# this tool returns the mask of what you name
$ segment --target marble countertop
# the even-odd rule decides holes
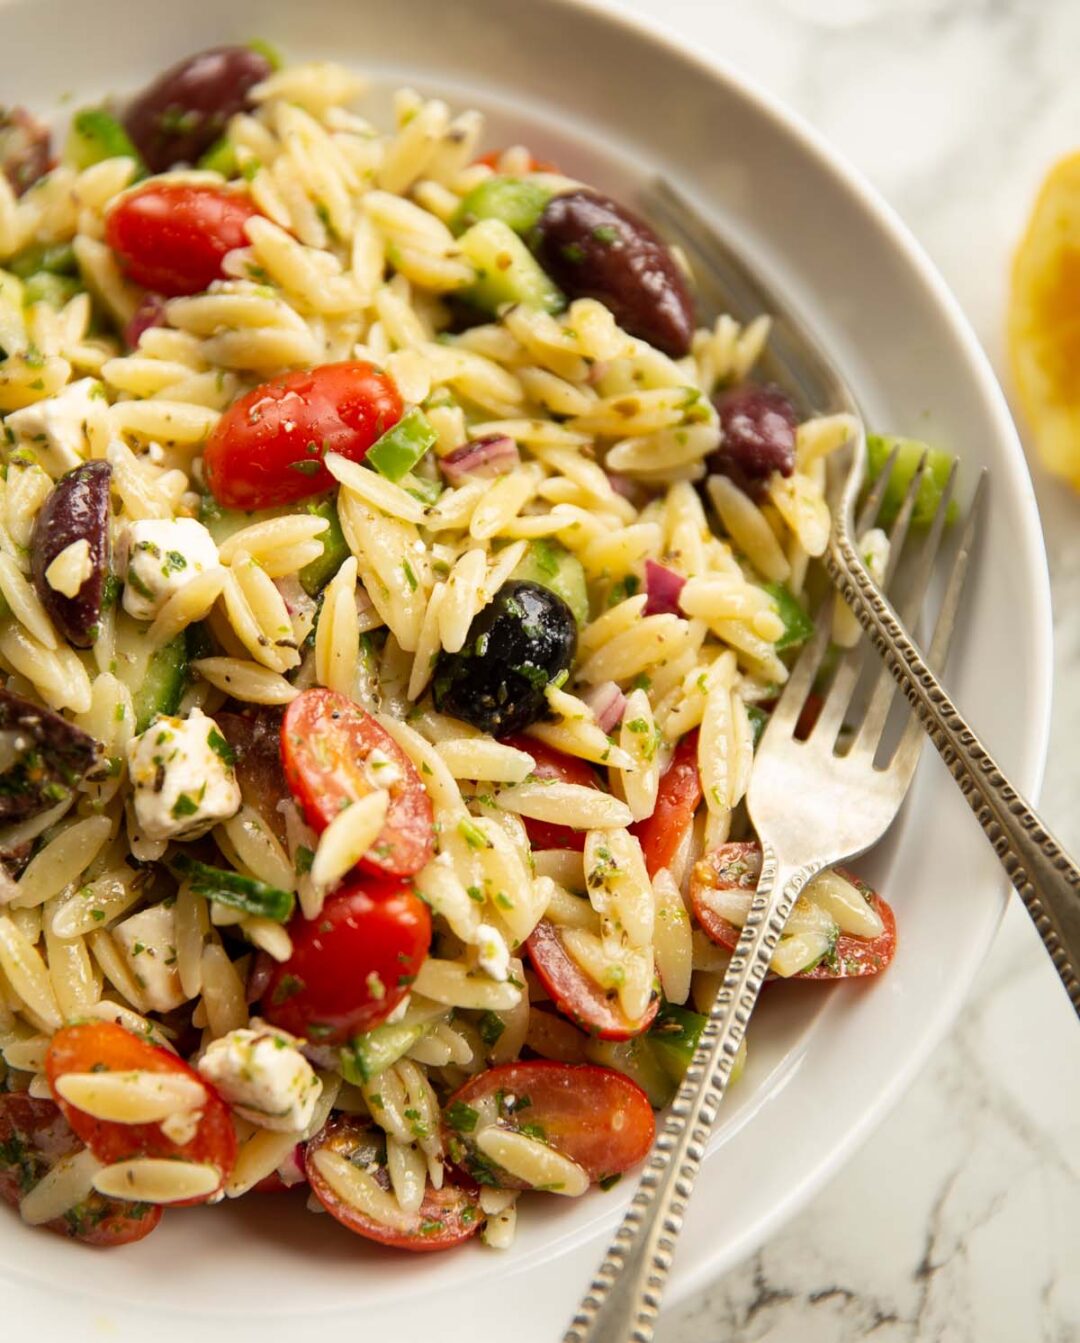
[[[960,1022],[904,1099],[871,1140],[795,1220],[744,1265],[663,1318],[660,1343],[1037,1343],[1078,1343],[1080,1326],[1080,1069],[1061,1067],[1077,1051],[1076,1020],[1022,908],[1015,901]],[[876,185],[912,227],[960,299],[1000,372],[1003,366],[1003,308],[1009,257],[1041,175],[1056,156],[1080,146],[1079,5],[1075,0],[620,0],[734,64],[802,113]],[[1056,647],[1054,722],[1042,807],[1049,822],[1076,853],[1080,844],[1080,499],[1035,468],[1033,472],[1046,533],[1054,591]]]

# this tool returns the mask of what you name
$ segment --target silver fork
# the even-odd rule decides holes
[[[836,750],[845,716],[859,712],[854,698],[863,658],[863,646],[842,657],[815,725],[804,741],[794,734],[828,644],[831,622],[827,603],[814,635],[796,663],[758,748],[747,801],[763,850],[762,872],[740,937],[688,1071],[667,1116],[632,1201],[564,1339],[564,1343],[650,1343],[689,1197],[740,1045],[772,957],[799,894],[818,871],[871,848],[894,820],[913,776],[924,738],[917,720],[911,719],[886,766],[876,766],[896,689],[881,671],[844,754]],[[652,190],[646,209],[678,237],[736,315],[770,311],[776,322],[771,347],[786,382],[797,384],[815,409],[857,411],[844,381],[802,329],[728,246],[707,230],[672,190],[660,183]],[[977,522],[979,491],[957,548],[928,657],[939,669],[947,654]],[[912,622],[922,605],[941,538],[953,483],[951,478],[907,587],[902,614]],[[896,574],[926,462],[920,463],[892,527],[886,585]],[[893,460],[868,497],[857,527],[860,535],[875,519]],[[860,425],[851,449],[851,479],[862,480],[866,440]]]

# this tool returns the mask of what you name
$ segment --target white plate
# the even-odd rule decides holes
[[[525,140],[541,155],[626,199],[641,176],[659,169],[699,200],[788,294],[838,358],[876,426],[927,436],[993,471],[989,522],[949,684],[1023,788],[1036,789],[1044,753],[1049,699],[1050,619],[1045,560],[1030,481],[1000,390],[957,306],[911,238],[882,203],[801,124],[735,75],[636,22],[567,0],[302,0],[17,0],[0,6],[5,99],[45,111],[136,87],[175,59],[211,44],[261,35],[291,56],[346,59],[374,77],[377,103],[401,79],[489,113],[489,146]],[[525,1201],[518,1244],[504,1256],[472,1245],[450,1255],[411,1257],[384,1252],[270,1196],[223,1208],[173,1212],[151,1238],[122,1252],[102,1254],[24,1228],[8,1213],[0,1214],[0,1270],[6,1336],[86,1339],[278,1343],[345,1327],[350,1338],[415,1339],[426,1329],[445,1343],[509,1336],[528,1343],[558,1338],[629,1192],[630,1183],[572,1204],[537,1196]],[[936,757],[926,760],[900,824],[864,869],[897,908],[901,949],[887,976],[862,986],[791,985],[771,995],[751,1030],[751,1067],[730,1100],[685,1227],[671,1296],[677,1298],[740,1259],[797,1209],[884,1116],[951,1022],[998,925],[1006,897],[996,861]]]

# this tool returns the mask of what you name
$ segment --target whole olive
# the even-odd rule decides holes
[[[224,132],[230,117],[250,107],[249,90],[269,75],[272,67],[266,56],[246,46],[225,46],[198,53],[172,66],[130,102],[123,116],[124,126],[151,172],[162,172],[178,163],[194,163]]]
[[[684,276],[668,249],[645,221],[610,199],[583,189],[552,197],[542,212],[536,227],[535,248],[540,263],[559,287],[572,298],[591,297],[604,304],[627,332],[650,343],[674,358],[688,354],[695,324],[693,303]]]
[[[59,479],[37,515],[31,538],[31,576],[38,596],[59,631],[74,647],[90,647],[96,639],[109,567],[110,545],[109,531],[111,467],[107,462],[95,460],[74,468]],[[51,585],[46,575],[54,560],[67,548],[80,542],[86,542],[84,561],[86,575],[74,595],[68,596]]]
[[[8,109],[0,108],[0,170],[7,178],[16,196],[20,196],[49,171],[52,164],[50,132],[23,107]]]
[[[724,391],[714,398],[722,434],[720,447],[709,458],[708,465],[712,471],[727,475],[748,493],[755,496],[763,492],[765,483],[775,470],[787,478],[794,472],[798,417],[792,402],[782,390],[776,386],[747,383]]]
[[[501,587],[491,602],[474,618],[460,653],[441,653],[434,672],[433,693],[437,709],[498,736],[517,733],[547,713],[546,686],[572,664],[577,648],[577,622],[568,604],[548,588],[527,580],[510,580]]]

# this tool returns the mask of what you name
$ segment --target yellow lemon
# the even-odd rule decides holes
[[[1048,468],[1080,489],[1080,152],[1059,161],[1046,177],[1014,260],[1008,319],[1008,343],[1017,392],[1040,456]]]

